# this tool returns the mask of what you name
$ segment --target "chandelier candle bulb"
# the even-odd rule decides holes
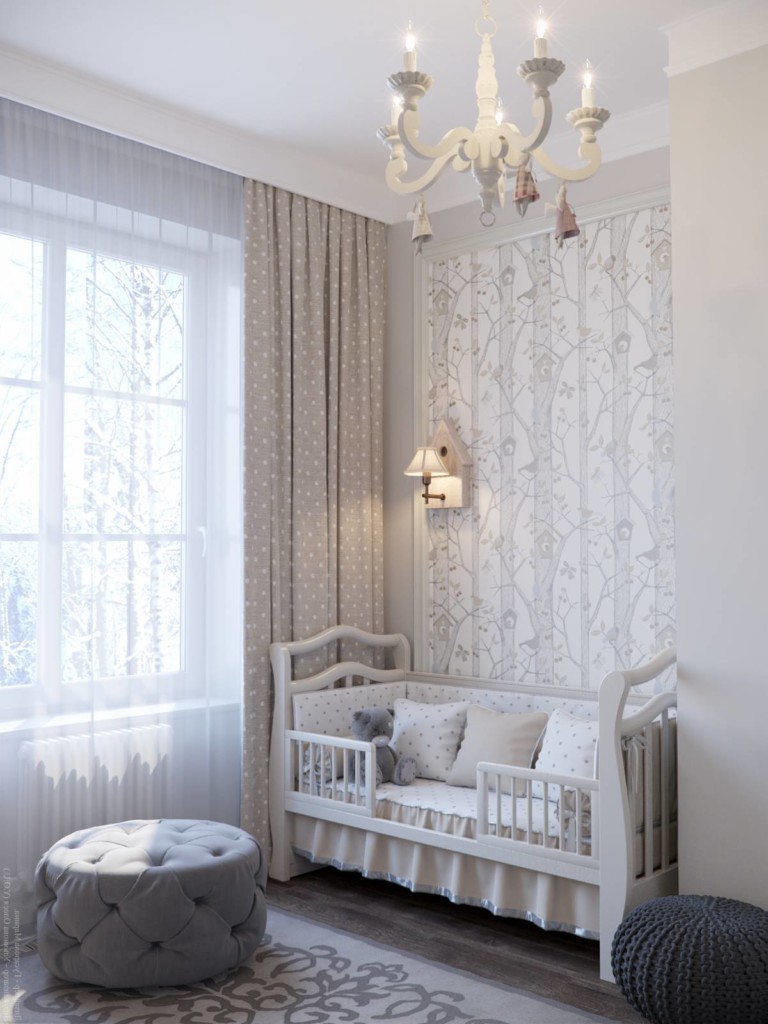
[[[534,40],[534,58],[544,58],[548,56],[548,46],[546,37],[547,27],[547,22],[542,7],[539,5],[536,26],[536,36]]]
[[[409,22],[408,28],[405,39],[404,64],[404,71],[417,71],[416,37],[410,21]]]
[[[595,107],[595,91],[593,87],[593,76],[590,62],[587,58],[585,65],[585,70],[583,76],[583,87],[581,93],[581,101],[583,107]]]

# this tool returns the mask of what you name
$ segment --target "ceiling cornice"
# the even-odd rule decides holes
[[[665,70],[668,76],[672,77],[740,54],[768,44],[768,4],[763,0],[729,0],[725,3],[661,27],[668,39],[669,53],[669,64]]]
[[[283,144],[221,124],[90,77],[16,49],[0,45],[0,95],[61,116],[141,142],[356,213],[389,223],[399,220],[402,212],[395,196],[386,189],[382,176],[378,187],[374,187],[369,177]]]

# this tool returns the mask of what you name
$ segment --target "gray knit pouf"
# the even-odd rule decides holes
[[[631,1006],[653,1024],[766,1024],[768,1020],[768,913],[750,904],[734,900],[709,896],[681,895],[654,899],[633,910],[617,929],[612,948],[612,967],[617,982]]]

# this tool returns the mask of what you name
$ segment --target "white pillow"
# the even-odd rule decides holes
[[[421,778],[445,781],[455,759],[466,720],[468,702],[438,703],[420,703],[404,698],[397,698],[394,703],[394,730],[392,745],[401,757],[408,756],[416,758],[416,775]]]
[[[467,712],[465,733],[455,761],[446,779],[447,784],[455,786],[476,787],[477,762],[485,761],[528,768],[531,763],[538,740],[547,722],[548,715],[543,712],[521,713],[498,712],[478,705],[470,705]]]
[[[589,720],[577,717],[559,707],[553,711],[549,719],[544,735],[541,750],[535,765],[536,769],[557,774],[570,774],[582,777],[595,778],[597,773],[596,753],[598,734],[598,724],[596,720]],[[533,795],[543,797],[543,783],[533,783]],[[549,796],[551,800],[558,800],[558,792],[555,787],[549,786]]]

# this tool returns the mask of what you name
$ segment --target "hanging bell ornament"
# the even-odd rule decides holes
[[[534,175],[528,166],[528,159],[527,155],[525,159],[520,165],[517,172],[514,194],[514,200],[518,212],[521,217],[525,215],[528,205],[540,198]]]
[[[558,190],[556,200],[556,211],[555,238],[557,242],[558,248],[562,248],[564,239],[577,236],[581,233],[573,210],[567,201],[566,187],[564,183]]]
[[[414,224],[412,234],[412,240],[416,247],[417,254],[421,255],[423,243],[431,240],[433,236],[432,230],[426,208],[425,201],[423,196],[419,196],[413,211],[407,215],[408,219],[413,220]]]

